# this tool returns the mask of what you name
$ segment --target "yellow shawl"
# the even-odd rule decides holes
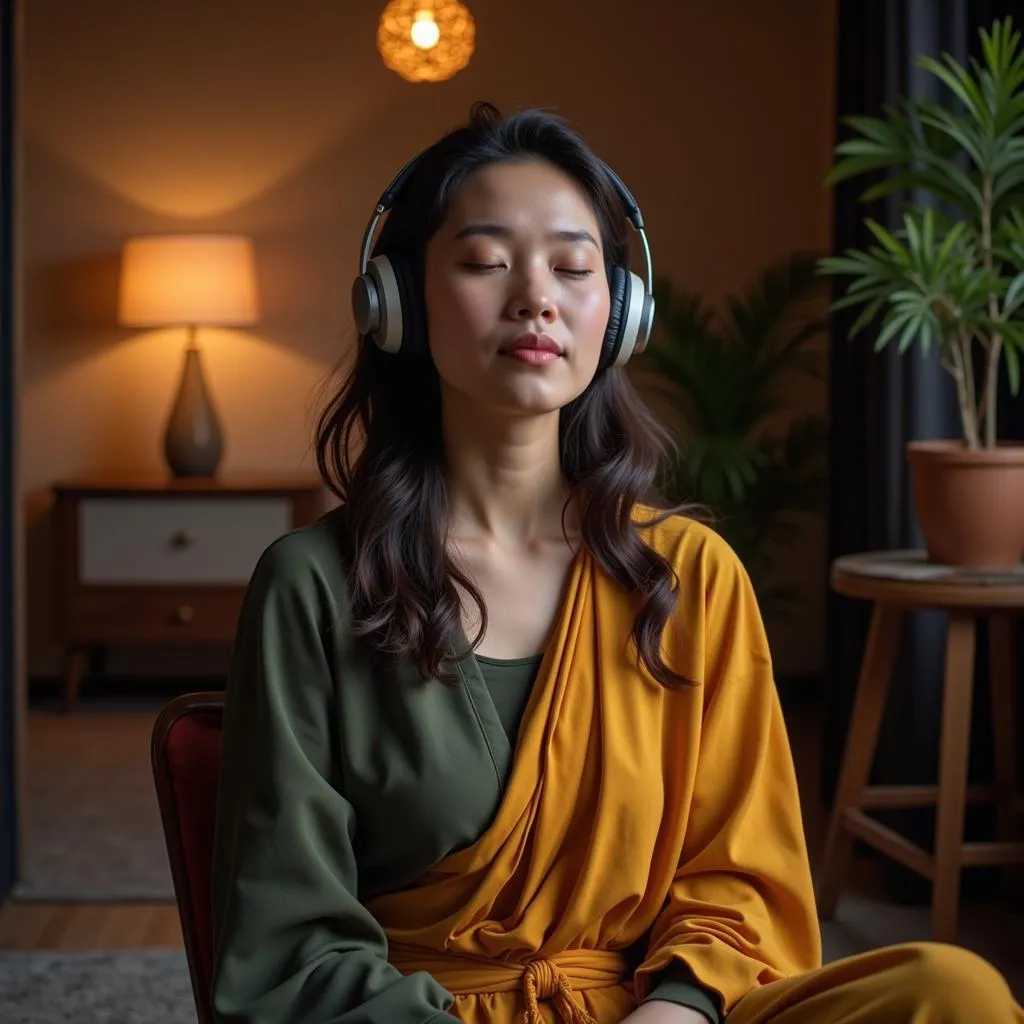
[[[665,631],[662,650],[669,665],[698,685],[672,691],[652,680],[628,640],[636,606],[582,548],[573,564],[563,603],[524,717],[507,791],[492,824],[475,843],[446,857],[409,889],[375,898],[367,904],[389,936],[389,959],[406,974],[425,969],[457,997],[451,1012],[467,1024],[618,1024],[649,991],[652,977],[674,959],[684,961],[701,984],[719,993],[726,1013],[752,988],[820,966],[820,941],[793,766],[759,611],[749,580],[732,551],[714,532],[694,522],[675,517],[640,531],[645,541],[670,561],[679,579],[679,604]],[[641,965],[630,974],[624,950],[642,940]]]

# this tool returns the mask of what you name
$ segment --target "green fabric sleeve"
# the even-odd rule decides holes
[[[659,975],[648,996],[643,1001],[661,1000],[689,1007],[700,1012],[713,1024],[721,1024],[722,1017],[715,995],[697,983],[689,969],[681,961],[675,961]]]
[[[279,540],[262,555],[243,602],[228,678],[213,873],[214,962],[212,1000],[217,1021],[234,1024],[436,1024],[455,1019],[446,1013],[453,997],[427,973],[404,976],[386,961],[387,943],[381,927],[358,899],[357,866],[352,844],[356,826],[351,805],[339,789],[334,684],[341,617],[335,606],[339,583],[299,533]]]

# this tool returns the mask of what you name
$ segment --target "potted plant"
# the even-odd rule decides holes
[[[848,334],[852,337],[876,324],[875,350],[894,343],[901,354],[916,344],[924,356],[936,349],[955,386],[962,428],[961,439],[912,441],[907,446],[915,508],[930,558],[943,564],[1004,566],[1018,564],[1024,551],[1024,446],[997,442],[997,399],[1003,366],[1013,396],[1020,388],[1020,354],[1024,347],[1024,53],[1019,50],[1019,36],[1009,19],[980,32],[984,62],[971,61],[969,70],[945,53],[941,61],[921,55],[917,64],[941,81],[947,103],[920,98],[885,108],[884,117],[847,117],[855,135],[836,146],[837,160],[826,181],[831,184],[884,169],[891,172],[861,194],[864,201],[894,194],[904,198],[901,229],[890,232],[871,218],[864,219],[876,242],[871,247],[820,260],[819,271],[852,279],[832,308],[863,306]]]
[[[655,282],[656,338],[636,364],[645,377],[638,383],[648,395],[667,398],[666,416],[677,432],[678,444],[663,487],[673,501],[694,501],[711,511],[715,528],[725,537],[745,565],[766,616],[788,612],[797,595],[778,565],[810,516],[823,510],[825,490],[825,426],[823,416],[793,410],[792,386],[802,379],[823,377],[823,352],[819,343],[827,327],[821,315],[826,301],[813,254],[797,253],[766,268],[743,294],[729,297],[720,316],[700,296],[674,287],[665,277]]]

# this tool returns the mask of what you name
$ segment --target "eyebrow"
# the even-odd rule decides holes
[[[455,236],[455,240],[476,236],[507,238],[511,236],[512,232],[507,226],[492,222],[481,222],[468,225],[459,231]],[[596,248],[601,249],[591,232],[584,229],[564,229],[550,232],[546,236],[549,240],[571,242],[588,242]]]

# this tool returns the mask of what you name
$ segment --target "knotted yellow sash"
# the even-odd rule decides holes
[[[626,960],[620,953],[596,950],[578,950],[521,963],[497,961],[452,954],[440,955],[392,944],[389,953],[389,960],[406,974],[425,970],[457,997],[509,994],[518,995],[526,1006],[522,1018],[525,1024],[542,1024],[541,1004],[550,1000],[560,1020],[568,1024],[600,1024],[575,997],[574,993],[615,986],[621,982],[626,972]]]
[[[700,525],[675,517],[642,535],[674,565],[680,580],[679,610],[666,631],[662,654],[696,686],[670,691],[648,676],[628,641],[637,607],[582,548],[574,560],[559,613],[522,723],[509,782],[494,821],[475,843],[446,857],[409,889],[376,897],[367,903],[390,939],[389,959],[405,973],[426,969],[457,998],[451,1012],[469,1024],[617,1024],[650,987],[650,976],[675,958],[684,959],[701,982],[721,993],[726,1008],[754,985],[815,966],[820,951],[793,773],[757,609],[745,575],[721,540]],[[650,948],[635,978],[629,976],[623,951],[648,935]]]

